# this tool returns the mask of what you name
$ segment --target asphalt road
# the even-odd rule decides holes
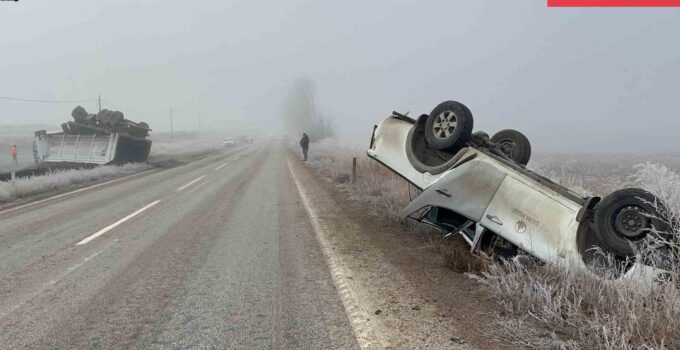
[[[195,349],[300,349],[350,349],[358,346],[322,252],[289,171],[284,153],[275,145],[266,145],[246,153],[217,155],[179,167],[146,174],[9,212],[0,212],[0,346],[4,349]]]

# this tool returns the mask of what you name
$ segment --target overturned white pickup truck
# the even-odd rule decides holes
[[[449,234],[461,234],[473,249],[497,248],[509,255],[523,251],[543,261],[560,261],[587,265],[596,257],[591,248],[596,247],[619,258],[633,258],[637,245],[643,244],[653,230],[659,232],[669,231],[663,204],[651,194],[641,189],[621,189],[602,199],[598,197],[586,197],[525,168],[531,154],[531,147],[527,138],[516,130],[503,130],[490,137],[484,132],[472,133],[473,119],[471,112],[465,105],[454,101],[440,103],[429,115],[422,115],[416,120],[396,112],[375,127],[367,154],[424,191],[401,212],[402,217],[407,217],[436,226]]]
[[[78,163],[100,165],[111,163],[145,162],[150,152],[152,141],[146,138],[150,130],[146,123],[136,123],[125,119],[121,112],[104,110],[95,115],[87,113],[81,106],[74,108],[72,115],[75,120],[62,124],[62,131],[52,132],[41,130],[35,132],[34,147],[34,156],[37,163]]]

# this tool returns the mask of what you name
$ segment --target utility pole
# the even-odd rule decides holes
[[[171,138],[174,138],[174,132],[173,121],[172,108],[170,108],[170,122],[171,134]]]
[[[98,99],[98,107],[100,113],[101,111],[101,97],[99,94]]]

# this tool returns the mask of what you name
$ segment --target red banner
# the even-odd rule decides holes
[[[547,0],[548,7],[680,7],[680,0]]]

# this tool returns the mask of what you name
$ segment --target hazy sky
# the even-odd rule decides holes
[[[526,132],[536,150],[680,152],[680,87],[680,10],[668,9],[548,9],[545,0],[396,1],[124,1],[21,0],[17,2],[0,2],[0,96],[28,98],[94,100],[101,94],[105,108],[125,107],[154,114],[126,113],[131,119],[148,121],[155,130],[169,130],[168,109],[173,107],[176,130],[198,129],[196,117],[200,110],[205,128],[271,132],[279,129],[279,111],[288,86],[300,76],[316,81],[320,108],[334,119],[342,134],[367,144],[372,126],[394,109],[414,114],[427,113],[441,100],[454,99],[469,105],[475,117],[475,128],[492,132],[508,127]],[[68,119],[75,103],[49,104],[0,101],[0,124],[37,123],[57,124]],[[82,105],[95,112],[94,101]]]

